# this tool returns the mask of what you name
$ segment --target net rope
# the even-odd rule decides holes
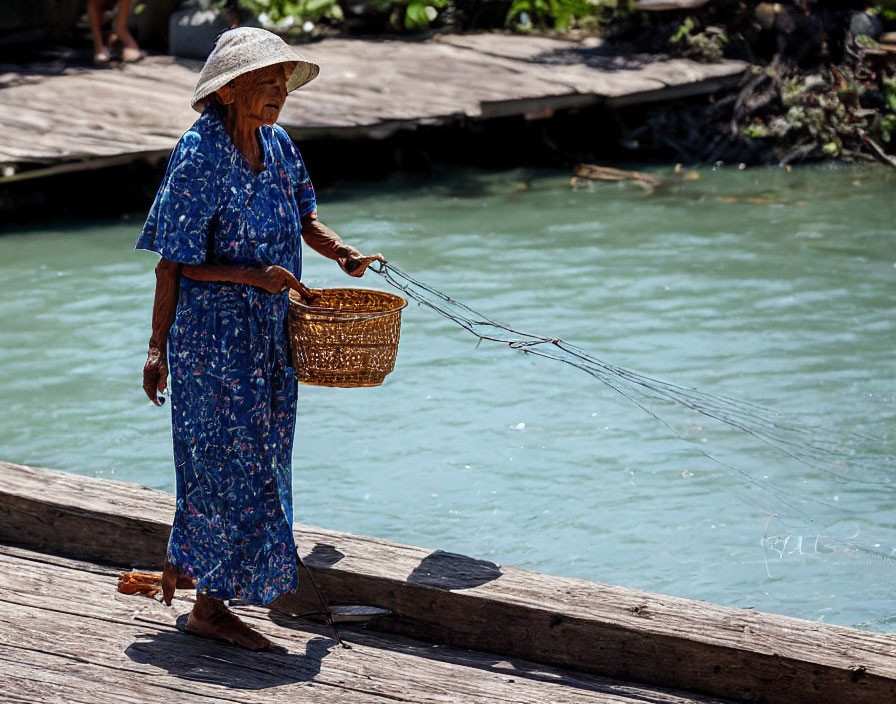
[[[892,488],[896,485],[891,473],[881,471],[882,467],[892,466],[893,457],[860,455],[855,449],[860,440],[869,440],[857,434],[846,436],[787,417],[773,410],[754,403],[677,384],[601,360],[587,351],[560,338],[524,332],[490,318],[458,300],[416,279],[392,264],[377,261],[370,268],[410,299],[458,325],[478,338],[477,346],[484,341],[502,344],[513,350],[561,362],[584,371],[649,414],[680,439],[688,441],[679,431],[647,405],[653,400],[677,404],[753,437],[794,459],[819,471],[853,483]],[[702,454],[738,473],[746,480],[763,488],[762,482],[700,449]]]
[[[789,417],[761,405],[659,379],[637,371],[603,361],[587,351],[560,338],[524,332],[485,316],[468,305],[416,279],[392,264],[375,261],[370,268],[409,299],[454,323],[478,338],[477,347],[484,341],[503,345],[512,350],[564,363],[587,373],[658,421],[676,437],[689,444],[712,462],[737,475],[749,489],[758,490],[782,509],[789,510],[799,525],[787,522],[780,511],[768,511],[757,498],[739,490],[741,498],[766,514],[769,520],[784,529],[784,535],[768,536],[769,522],[761,542],[764,553],[789,537],[802,546],[811,542],[816,553],[822,543],[835,550],[896,565],[896,550],[861,544],[851,537],[838,537],[821,532],[851,513],[842,505],[835,506],[823,500],[791,495],[765,479],[760,479],[715,455],[685,436],[651,406],[652,401],[683,407],[753,437],[789,458],[839,480],[890,492],[894,487],[894,456],[861,454],[855,448],[872,440],[857,433],[839,433]],[[836,512],[837,518],[821,523],[803,507],[808,503]]]

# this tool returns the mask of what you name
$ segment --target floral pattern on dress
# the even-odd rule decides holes
[[[295,426],[297,382],[290,364],[286,332],[287,292],[272,294],[251,286],[226,282],[200,282],[181,276],[178,302],[168,341],[172,423],[177,503],[167,554],[168,561],[196,580],[198,589],[209,596],[263,605],[298,586],[297,558],[292,532],[291,460]],[[258,128],[266,169],[256,174],[233,144],[212,104],[177,143],[136,248],[154,251],[173,262],[264,266],[276,264],[301,277],[301,217],[317,209],[314,192],[300,154],[285,131],[277,125]]]

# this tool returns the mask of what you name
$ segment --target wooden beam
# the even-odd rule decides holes
[[[298,524],[295,536],[300,552],[332,603],[363,603],[391,610],[393,615],[377,622],[377,628],[434,642],[512,656],[622,679],[742,701],[772,704],[814,704],[834,701],[844,704],[879,704],[896,700],[896,637],[590,582],[521,570],[459,555]],[[158,566],[163,558],[174,504],[172,496],[140,486],[0,462],[0,542],[106,563]],[[278,604],[286,613],[291,610],[288,597]]]
[[[65,161],[45,166],[17,171],[11,164],[3,168],[9,175],[0,175],[0,185],[21,181],[54,176],[69,173],[92,171],[109,167],[133,163],[140,160],[157,163],[168,158],[170,150],[165,149],[143,152],[136,152],[108,157],[89,158],[72,161]]]
[[[481,118],[485,119],[518,115],[536,114],[547,111],[578,109],[595,105],[601,103],[602,99],[596,95],[571,93],[570,94],[546,97],[523,98],[514,100],[492,101],[482,101],[480,105],[481,109]]]
[[[741,79],[743,72],[737,74],[710,78],[683,85],[671,85],[656,89],[639,92],[635,92],[610,98],[606,102],[606,106],[612,109],[634,105],[671,101],[702,95],[707,95],[716,91],[736,85]]]

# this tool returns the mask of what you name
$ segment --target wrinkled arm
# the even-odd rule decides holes
[[[338,234],[329,228],[318,219],[317,210],[302,218],[302,237],[309,246],[324,257],[337,261],[354,257],[361,258],[361,254],[358,250],[345,243]]]
[[[143,376],[143,390],[156,406],[164,404],[164,398],[159,395],[164,392],[167,385],[168,366],[167,361],[167,341],[170,328],[174,318],[178,298],[180,273],[183,265],[161,258],[155,269],[156,283],[152,320],[152,331]]]
[[[316,210],[302,217],[302,236],[304,240],[310,247],[323,256],[333,260],[347,273],[353,276],[360,277],[372,261],[386,261],[380,254],[366,257],[357,249],[345,243],[339,235],[329,228],[318,219]]]
[[[185,277],[200,281],[230,282],[255,286],[261,286],[265,280],[264,269],[259,267],[253,267],[233,265],[212,265],[204,264],[198,265],[184,264],[182,272]]]
[[[198,265],[184,264],[181,272],[185,277],[200,281],[231,282],[259,287],[270,293],[277,293],[288,287],[299,292],[303,299],[308,300],[311,296],[310,292],[293,274],[283,267],[274,265],[263,267],[251,267],[235,265],[210,265],[206,264]]]

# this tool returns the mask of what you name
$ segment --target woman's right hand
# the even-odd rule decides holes
[[[278,293],[287,287],[298,290],[303,287],[293,274],[284,268],[276,265],[267,266],[260,270],[259,282],[256,285],[269,293]]]
[[[304,302],[312,302],[317,296],[314,294],[291,273],[285,268],[275,265],[271,265],[261,269],[260,281],[256,285],[260,287],[269,293],[277,293],[288,287],[298,292]]]
[[[143,389],[151,401],[157,406],[164,404],[164,397],[162,395],[167,387],[167,381],[168,369],[166,356],[156,347],[150,347],[143,372]]]

